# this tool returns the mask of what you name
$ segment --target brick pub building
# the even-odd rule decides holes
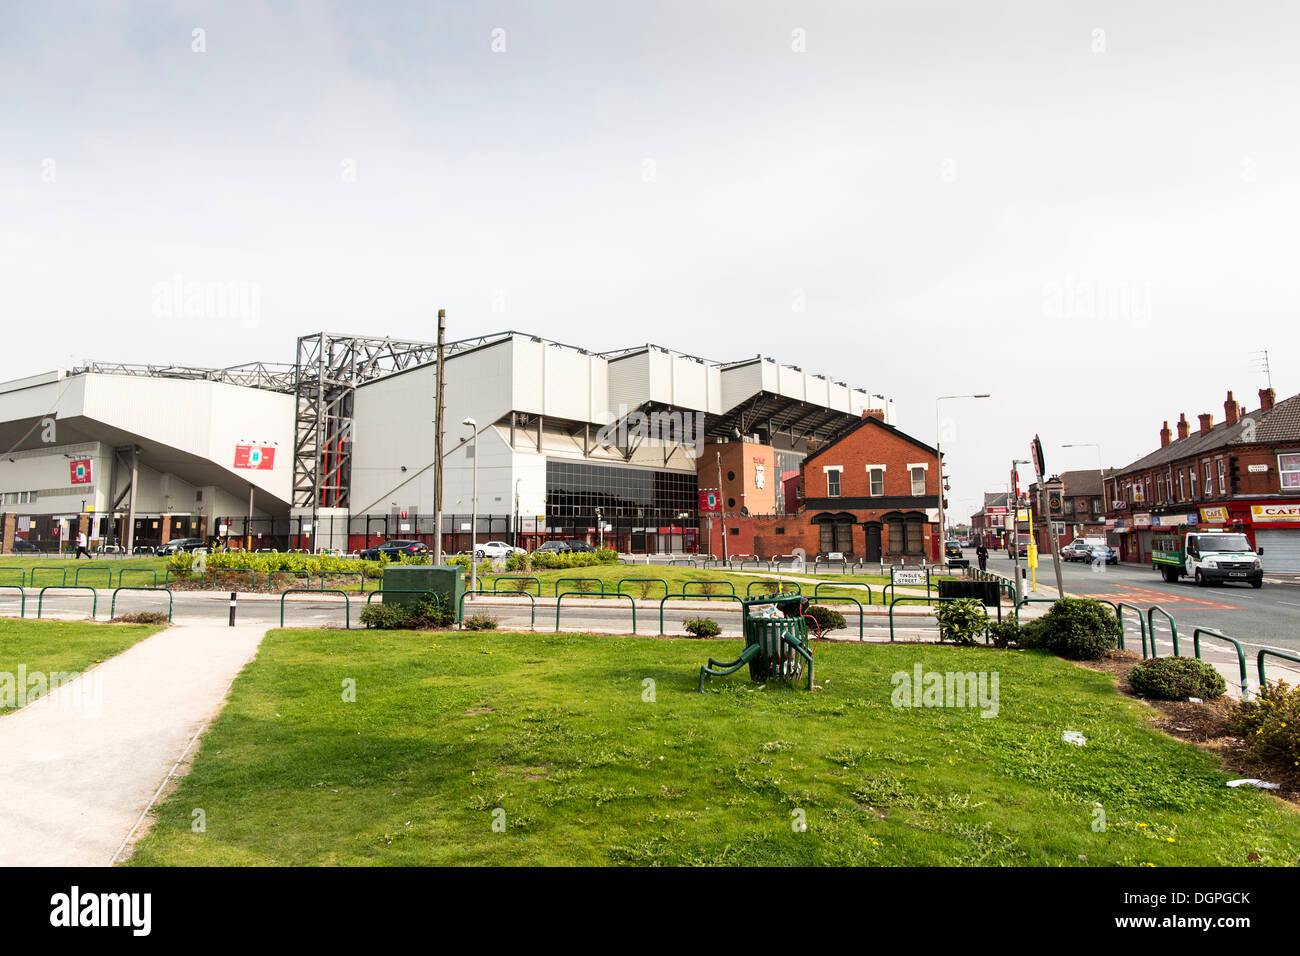
[[[799,465],[797,477],[782,479],[781,472],[772,473],[773,450],[746,442],[739,453],[729,442],[707,445],[697,465],[700,491],[718,489],[719,454],[723,463],[717,512],[700,512],[709,530],[707,550],[715,556],[749,554],[765,558],[802,551],[810,559],[817,555],[842,554],[848,559],[883,564],[934,563],[941,560],[938,521],[940,471],[937,450],[884,422],[879,412],[868,409],[859,423],[837,440],[811,452]],[[762,501],[764,507],[776,496],[773,513],[755,514],[751,502]]]
[[[1211,413],[1199,414],[1196,432],[1183,413],[1172,431],[1166,421],[1160,431],[1160,448],[1107,477],[1107,527],[1121,551],[1121,560],[1150,563],[1155,535],[1162,529],[1181,526],[1232,527],[1241,529],[1261,554],[1265,572],[1300,572],[1300,394],[1276,404],[1272,388],[1259,391],[1260,409],[1245,412],[1228,391],[1223,422],[1215,424]]]

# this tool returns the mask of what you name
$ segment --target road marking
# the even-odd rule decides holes
[[[1300,604],[1289,602],[1282,601],[1280,602],[1276,602],[1282,605],[1296,607],[1300,607]]]

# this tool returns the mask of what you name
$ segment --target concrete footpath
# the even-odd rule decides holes
[[[0,720],[0,835],[0,865],[109,865],[177,763],[197,746],[196,736],[221,709],[231,682],[254,655],[267,629],[266,625],[223,626],[197,625],[169,627]]]

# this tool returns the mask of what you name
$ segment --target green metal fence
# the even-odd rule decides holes
[[[664,626],[664,611],[666,603],[670,600],[683,601],[688,599],[680,595],[665,595],[660,602],[659,617],[659,633],[662,637],[665,633]],[[744,601],[736,595],[717,595],[718,599],[732,601],[744,605]]]
[[[0,590],[5,590],[14,589],[18,591],[20,595],[20,618],[25,617],[26,590],[22,585],[0,585]]]
[[[706,586],[725,586],[731,596],[735,596],[735,590],[734,583],[730,581],[714,580],[701,580],[699,581],[687,581],[683,583],[681,595],[683,598],[690,597],[702,597],[706,599],[726,596],[719,594],[715,594],[711,592],[703,592],[698,595],[691,595],[687,593],[687,589],[693,586],[703,587]]]
[[[96,589],[90,586],[66,585],[50,585],[42,587],[38,595],[38,611],[37,618],[41,619],[43,610],[43,599],[47,590],[70,590],[89,591],[92,595],[92,612],[90,617],[93,621],[97,614],[97,593]]]
[[[1235,648],[1238,658],[1241,690],[1243,698],[1249,697],[1249,691],[1246,662],[1243,648],[1240,642],[1236,639],[1223,634],[1217,630],[1197,627],[1193,632],[1193,642],[1195,658],[1201,659],[1200,642],[1201,636],[1213,637],[1228,642]]]
[[[1147,610],[1147,628],[1151,644],[1151,657],[1157,657],[1156,644],[1156,634],[1154,620],[1154,615],[1157,611],[1164,615],[1168,622],[1171,630],[1173,651],[1173,657],[1180,657],[1177,627],[1173,617],[1168,611],[1159,605],[1154,605]]]
[[[934,597],[904,596],[891,599],[889,606],[889,619],[890,643],[895,642],[894,616],[894,608],[897,604],[911,601],[928,604],[967,600],[971,598],[952,598]],[[980,606],[985,616],[985,627],[986,633],[988,627],[991,622],[986,609],[981,602]],[[940,643],[943,639],[942,630],[940,630]]]
[[[570,583],[595,583],[599,585],[599,594],[603,596],[605,593],[605,584],[604,580],[600,578],[584,577],[569,577],[567,578],[558,578],[555,582],[555,596],[559,598],[560,592],[560,585]],[[590,593],[578,589],[578,593]]]
[[[115,617],[115,607],[118,594],[123,590],[130,591],[142,591],[155,592],[160,591],[168,595],[168,622],[172,622],[174,602],[171,589],[146,586],[120,586],[112,592],[110,608],[110,618]]]
[[[345,628],[350,630],[350,600],[347,592],[336,589],[328,589],[323,591],[312,588],[291,588],[282,592],[280,603],[280,627],[284,628],[285,606],[285,600],[290,593],[304,593],[316,596],[324,594],[336,594],[344,596],[345,616]]]
[[[463,622],[465,599],[472,594],[499,597],[503,595],[494,590],[490,591],[481,588],[475,591],[466,590],[461,595],[459,601],[459,617]],[[505,596],[517,596],[521,595],[528,598],[530,602],[530,630],[535,630],[536,606],[536,599],[529,591],[512,592]]]
[[[1258,675],[1261,689],[1266,685],[1267,681],[1265,670],[1265,657],[1273,657],[1297,663],[1300,663],[1300,656],[1283,651],[1265,648],[1260,650],[1257,655],[1257,663]]]
[[[556,595],[556,633],[560,631],[560,616],[562,601],[564,597],[574,596],[590,598],[609,599],[615,599],[626,598],[630,602],[632,609],[632,635],[637,634],[636,603],[631,595],[620,595],[615,593],[594,595],[588,592],[574,591],[569,591]]]

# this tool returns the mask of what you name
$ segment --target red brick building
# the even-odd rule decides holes
[[[870,411],[852,429],[836,441],[812,452],[801,463],[797,479],[784,481],[786,514],[756,514],[747,505],[758,494],[765,501],[772,492],[753,488],[749,468],[764,454],[760,447],[745,443],[722,443],[708,446],[699,463],[700,487],[717,486],[717,455],[730,444],[740,448],[723,455],[724,460],[738,463],[736,468],[723,468],[723,514],[715,517],[709,548],[712,554],[786,555],[800,550],[809,557],[840,553],[851,559],[892,564],[940,561],[938,533],[939,464],[936,449],[887,424]],[[726,527],[726,546],[721,530]]]
[[[1191,525],[1238,526],[1261,551],[1265,572],[1300,572],[1300,394],[1276,404],[1272,388],[1259,390],[1260,408],[1252,413],[1243,410],[1228,391],[1223,421],[1215,425],[1213,413],[1199,414],[1196,432],[1183,413],[1172,431],[1166,421],[1160,431],[1160,448],[1107,477],[1107,529],[1117,538],[1123,560],[1149,563],[1156,533],[1163,528]]]

